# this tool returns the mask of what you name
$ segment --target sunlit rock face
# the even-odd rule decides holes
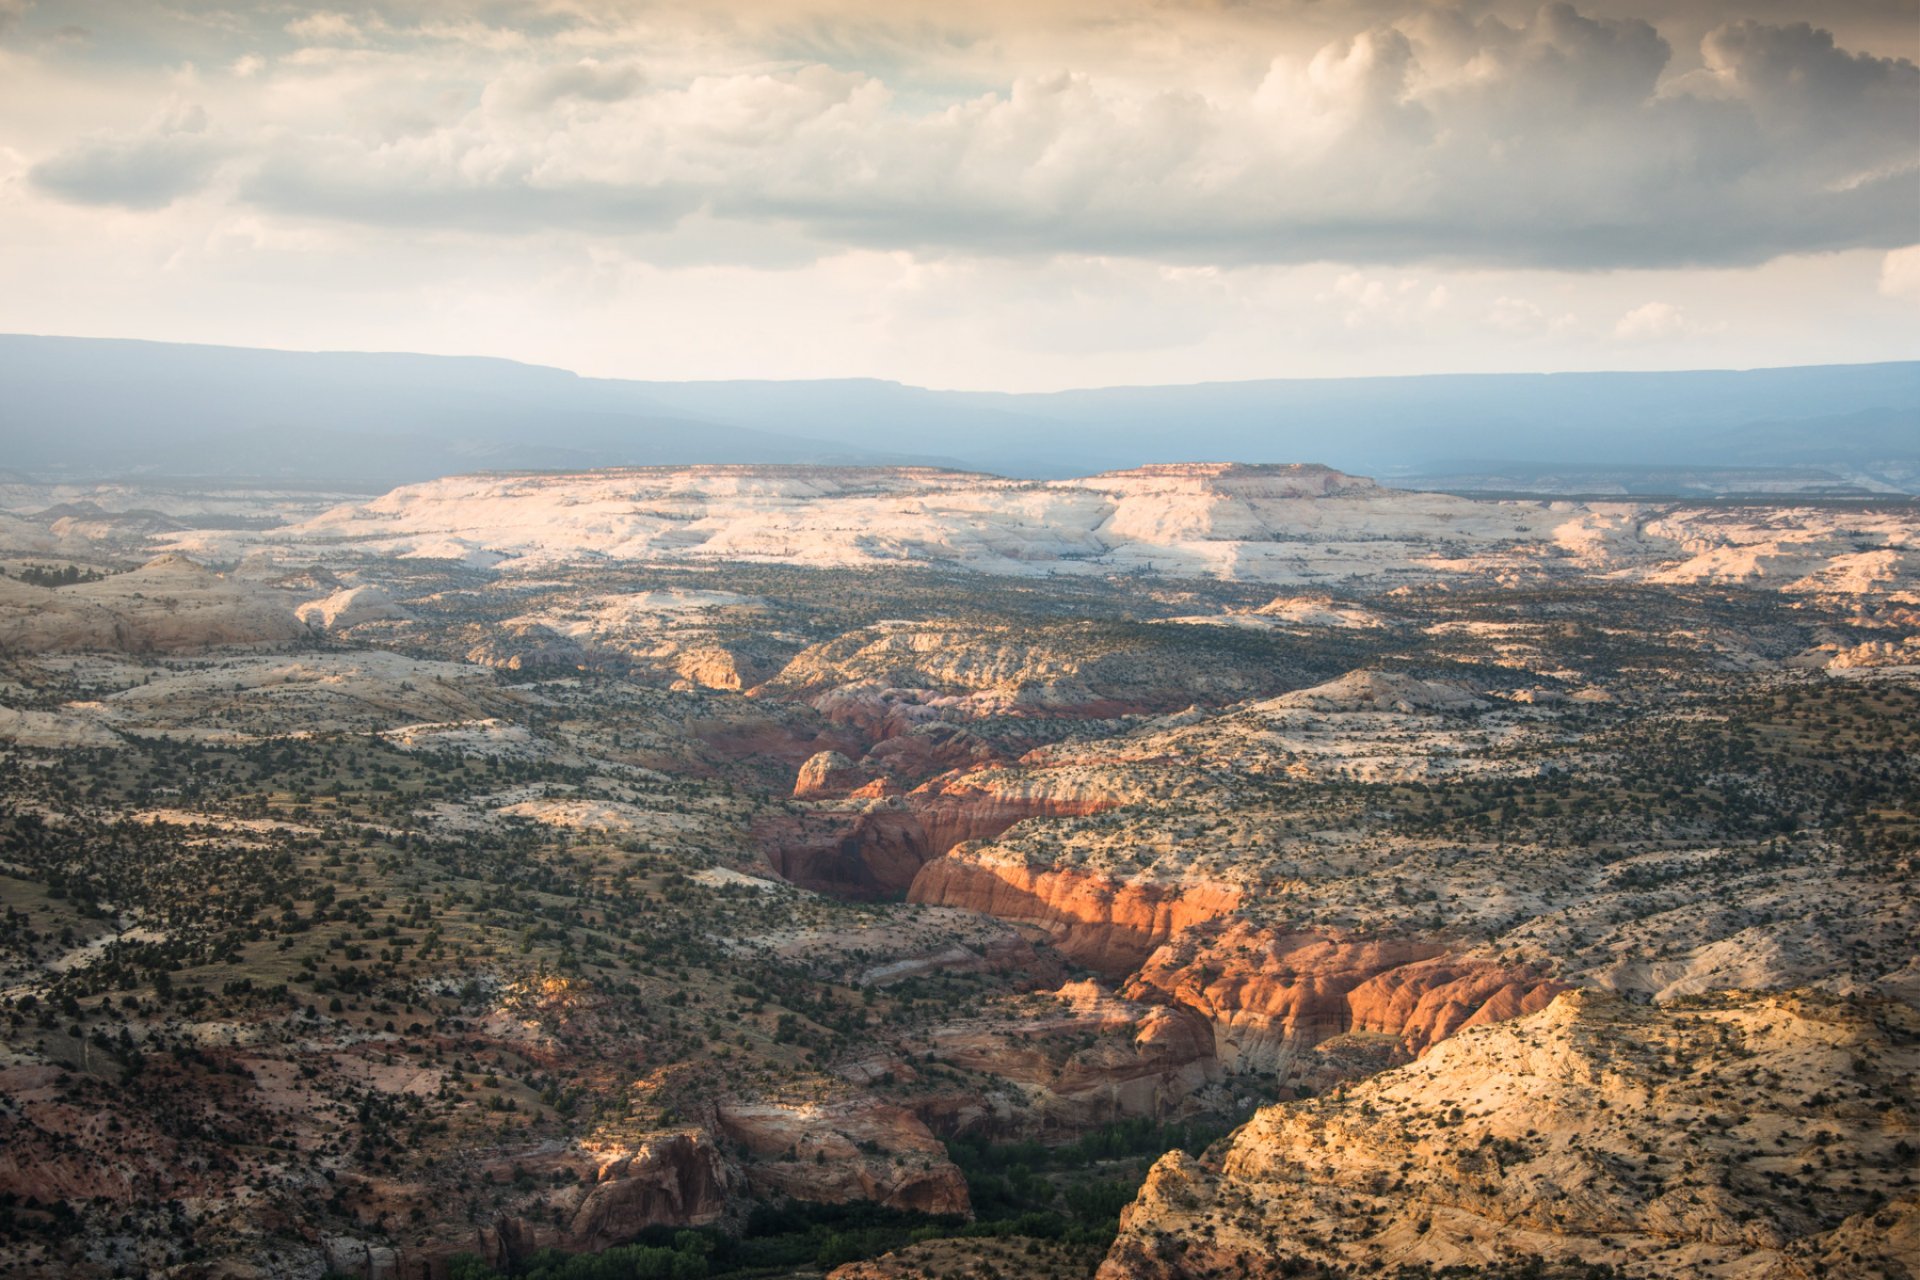
[[[623,562],[796,564],[823,567],[942,564],[995,574],[1106,574],[1131,571],[1313,586],[1339,580],[1395,583],[1476,579],[1516,583],[1579,577],[1744,585],[1812,594],[1911,590],[1917,575],[1912,529],[1896,510],[1484,499],[1385,489],[1369,480],[1310,465],[1170,464],[1067,480],[1030,482],[938,469],[733,466],[639,468],[573,473],[461,476],[403,487],[267,533],[208,530],[158,531],[154,545],[222,560],[252,553],[293,564],[324,554],[441,559],[488,571],[530,571],[591,557]]]
[[[1285,932],[1235,922],[1223,928],[1195,928],[1157,950],[1124,988],[1133,998],[1169,1001],[1200,1013],[1211,1023],[1221,1064],[1232,1069],[1289,1072],[1304,1052],[1325,1041],[1354,1033],[1388,1038],[1407,1058],[1466,1028],[1514,1017],[1543,1008],[1565,985],[1519,968],[1451,956],[1444,944],[1405,938],[1354,939],[1321,931]]]
[[[1270,1107],[1202,1161],[1176,1152],[1160,1161],[1122,1220],[1122,1232],[1099,1273],[1101,1280],[1185,1280],[1208,1275],[1280,1277],[1310,1266],[1487,1266],[1538,1255],[1550,1264],[1607,1263],[1650,1277],[1775,1276],[1830,1269],[1854,1276],[1899,1276],[1911,1262],[1920,1220],[1901,1143],[1916,1121],[1910,1095],[1870,1125],[1855,1124],[1831,1082],[1850,1071],[1866,1095],[1892,1099],[1891,1083],[1920,1066],[1920,1022],[1909,1005],[1808,994],[1726,994],[1659,1009],[1596,993],[1567,992],[1536,1014],[1467,1031],[1434,1047],[1420,1060],[1327,1097]],[[1821,1188],[1807,1199],[1782,1199],[1775,1184],[1788,1175]]]
[[[908,893],[911,901],[962,908],[1042,927],[1063,954],[1100,972],[1120,977],[1134,970],[1163,942],[1188,926],[1226,914],[1241,903],[1240,888],[1203,882],[1125,881],[1073,869],[1037,866],[1011,859],[990,848],[961,849],[924,867]]]

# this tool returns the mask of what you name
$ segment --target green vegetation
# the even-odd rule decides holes
[[[101,581],[108,575],[100,571],[71,564],[58,568],[51,565],[32,564],[22,567],[16,576],[21,581],[29,585],[53,588],[81,583]],[[5,571],[0,569],[0,576],[6,576]]]

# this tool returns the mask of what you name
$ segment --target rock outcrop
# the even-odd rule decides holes
[[[1010,769],[988,768],[943,775],[905,794],[882,798],[870,794],[880,786],[858,789],[854,805],[763,817],[754,827],[754,838],[775,871],[796,885],[843,896],[885,896],[909,889],[924,866],[965,842],[992,840],[1027,819],[1087,816],[1120,804],[1124,798],[1084,786],[1062,785],[1042,774]],[[824,792],[853,780],[853,763],[838,752],[821,752],[802,765],[795,791]]]
[[[1203,1276],[1281,1277],[1327,1265],[1373,1275],[1397,1266],[1516,1266],[1535,1254],[1550,1264],[1614,1264],[1639,1277],[1780,1277],[1825,1274],[1894,1279],[1913,1275],[1912,1149],[1920,1121],[1910,1083],[1920,1063],[1920,1014],[1899,1003],[1808,994],[1728,994],[1656,1008],[1590,992],[1566,992],[1538,1014],[1457,1035],[1415,1063],[1322,1098],[1267,1108],[1207,1157],[1164,1156],[1122,1219],[1122,1232],[1099,1273],[1100,1280],[1195,1280]]]
[[[1034,1132],[1035,1126],[1069,1132],[1129,1118],[1161,1118],[1177,1113],[1182,1103],[1217,1076],[1211,1031],[1202,1018],[1184,1007],[1123,999],[1089,980],[1065,984],[1053,992],[1028,994],[990,1007],[984,1015],[943,1024],[927,1033],[927,1053],[937,1060],[1012,1084],[1018,1091],[1017,1107],[996,1114],[989,1106],[944,1117],[949,1128]]]
[[[1423,680],[1400,673],[1362,670],[1351,672],[1331,682],[1279,696],[1264,705],[1278,709],[1298,709],[1327,712],[1367,711],[1407,713],[1472,711],[1485,709],[1491,704],[1458,685]]]
[[[909,901],[967,909],[1046,930],[1057,949],[1078,963],[1115,978],[1131,973],[1157,948],[1182,929],[1232,913],[1240,905],[1242,892],[1237,886],[1205,881],[1128,880],[1066,866],[1040,866],[1009,858],[1000,849],[965,844],[920,869],[908,892]]]
[[[330,632],[342,632],[367,622],[407,620],[411,615],[395,603],[385,591],[374,585],[361,585],[335,591],[325,597],[310,601],[297,609],[297,616],[311,627]]]
[[[835,567],[933,563],[1004,575],[1109,574],[1138,570],[1316,588],[1336,579],[1378,583],[1602,578],[1685,583],[1732,582],[1805,593],[1911,591],[1918,567],[1904,512],[1839,510],[1815,505],[1768,510],[1630,502],[1508,501],[1389,489],[1324,467],[1172,464],[1040,483],[925,468],[694,466],[443,478],[342,505],[270,533],[288,558],[315,558],[347,548],[371,558],[424,557],[482,569],[525,569],[595,557],[617,562],[703,564],[725,561]],[[196,530],[174,542],[237,559],[262,541],[258,530]],[[42,521],[30,529],[57,545]]]
[[[702,1134],[678,1134],[630,1147],[587,1148],[598,1160],[591,1184],[583,1188],[566,1222],[566,1236],[559,1246],[569,1252],[593,1251],[634,1239],[649,1227],[704,1225],[717,1221],[725,1210],[730,1178],[717,1148]]]
[[[1286,932],[1235,921],[1227,926],[1193,928],[1155,952],[1124,989],[1130,998],[1173,1002],[1199,1013],[1212,1026],[1217,1056],[1226,1069],[1288,1072],[1304,1051],[1335,1037],[1357,1032],[1391,1037],[1409,1058],[1463,1029],[1538,1011],[1566,987],[1527,970],[1452,956],[1443,944],[1404,938],[1348,938],[1321,931]]]
[[[721,1102],[714,1113],[717,1131],[748,1154],[742,1170],[752,1194],[826,1203],[865,1201],[912,1213],[969,1215],[971,1211],[965,1179],[925,1124],[907,1110],[861,1096],[840,1101],[815,1103]]]
[[[575,640],[541,625],[515,625],[493,631],[468,650],[466,661],[513,671],[534,671],[591,666],[591,658]]]
[[[0,652],[23,653],[86,650],[107,650],[137,653],[197,650],[221,646],[285,643],[304,635],[306,629],[278,593],[217,574],[181,556],[166,554],[131,572],[60,588],[44,588],[0,577]]]
[[[870,779],[848,757],[837,751],[825,750],[810,756],[801,766],[797,773],[793,791],[794,798],[807,799],[838,795],[843,796],[865,784]]]

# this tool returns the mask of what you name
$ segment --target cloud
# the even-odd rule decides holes
[[[1629,343],[1652,343],[1719,333],[1725,330],[1725,323],[1701,324],[1692,319],[1682,307],[1663,301],[1654,301],[1639,306],[1622,315],[1614,327],[1614,338]]]
[[[326,45],[363,43],[366,37],[359,24],[347,14],[330,11],[321,11],[302,16],[286,24],[286,31],[297,39],[306,43]]]
[[[1106,255],[1178,264],[1435,264],[1584,269],[1754,264],[1785,254],[1907,243],[1920,187],[1911,122],[1920,110],[1920,71],[1909,62],[1849,52],[1811,25],[1729,21],[1693,38],[1700,65],[1680,71],[1674,46],[1655,21],[1556,2],[1520,16],[1493,5],[1466,11],[1408,0],[1279,7],[1288,24],[1223,30],[1261,7],[1119,6],[1110,28],[1095,27],[1090,8],[994,7],[963,33],[934,26],[921,6],[829,21],[743,6],[733,19],[750,43],[664,42],[639,22],[654,9],[587,6],[485,10],[491,24],[429,20],[434,8],[310,13],[286,28],[311,46],[247,81],[260,103],[303,102],[306,109],[267,113],[235,159],[239,198],[271,214],[413,229],[654,234],[694,215],[812,241],[823,255],[849,249],[1014,256]],[[82,200],[139,171],[157,199],[170,147],[183,165],[176,193],[206,181],[208,160],[177,141],[82,142],[48,163],[43,189]],[[1037,42],[1072,69],[1022,70],[999,83],[968,80],[1007,49]],[[1169,45],[1226,54],[1148,60],[1133,49]],[[1026,32],[1025,22],[1056,24],[1051,45]],[[316,110],[330,91],[346,110]]]
[[[148,127],[129,135],[95,135],[31,167],[27,177],[39,189],[73,203],[155,211],[205,187],[229,149],[209,132],[206,112],[197,103],[172,106]]]
[[[494,87],[505,101],[523,110],[539,111],[570,100],[592,103],[615,103],[634,97],[646,81],[640,67],[632,63],[603,64],[591,57],[574,63],[542,67],[522,77],[502,82]]]
[[[1884,258],[1879,279],[1879,292],[1885,296],[1920,302],[1920,244],[1890,251]]]
[[[1545,311],[1530,300],[1502,295],[1488,308],[1484,321],[1490,327],[1507,333],[1530,333],[1546,327],[1547,317]]]

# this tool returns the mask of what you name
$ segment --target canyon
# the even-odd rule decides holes
[[[23,1274],[449,1276],[619,1250],[692,1251],[711,1275],[772,1265],[905,1277],[1015,1265],[1115,1280],[1376,1267],[1618,1267],[1626,1274],[1786,1275],[1816,1262],[1892,1276],[1913,1229],[1906,1160],[1916,971],[1920,601],[1906,501],[1596,502],[1405,493],[1322,467],[1191,464],[1034,482],[923,468],[704,467],[451,477],[369,499],[13,486],[0,532],[0,1032],[0,1220]],[[50,554],[98,575],[44,586]]]

